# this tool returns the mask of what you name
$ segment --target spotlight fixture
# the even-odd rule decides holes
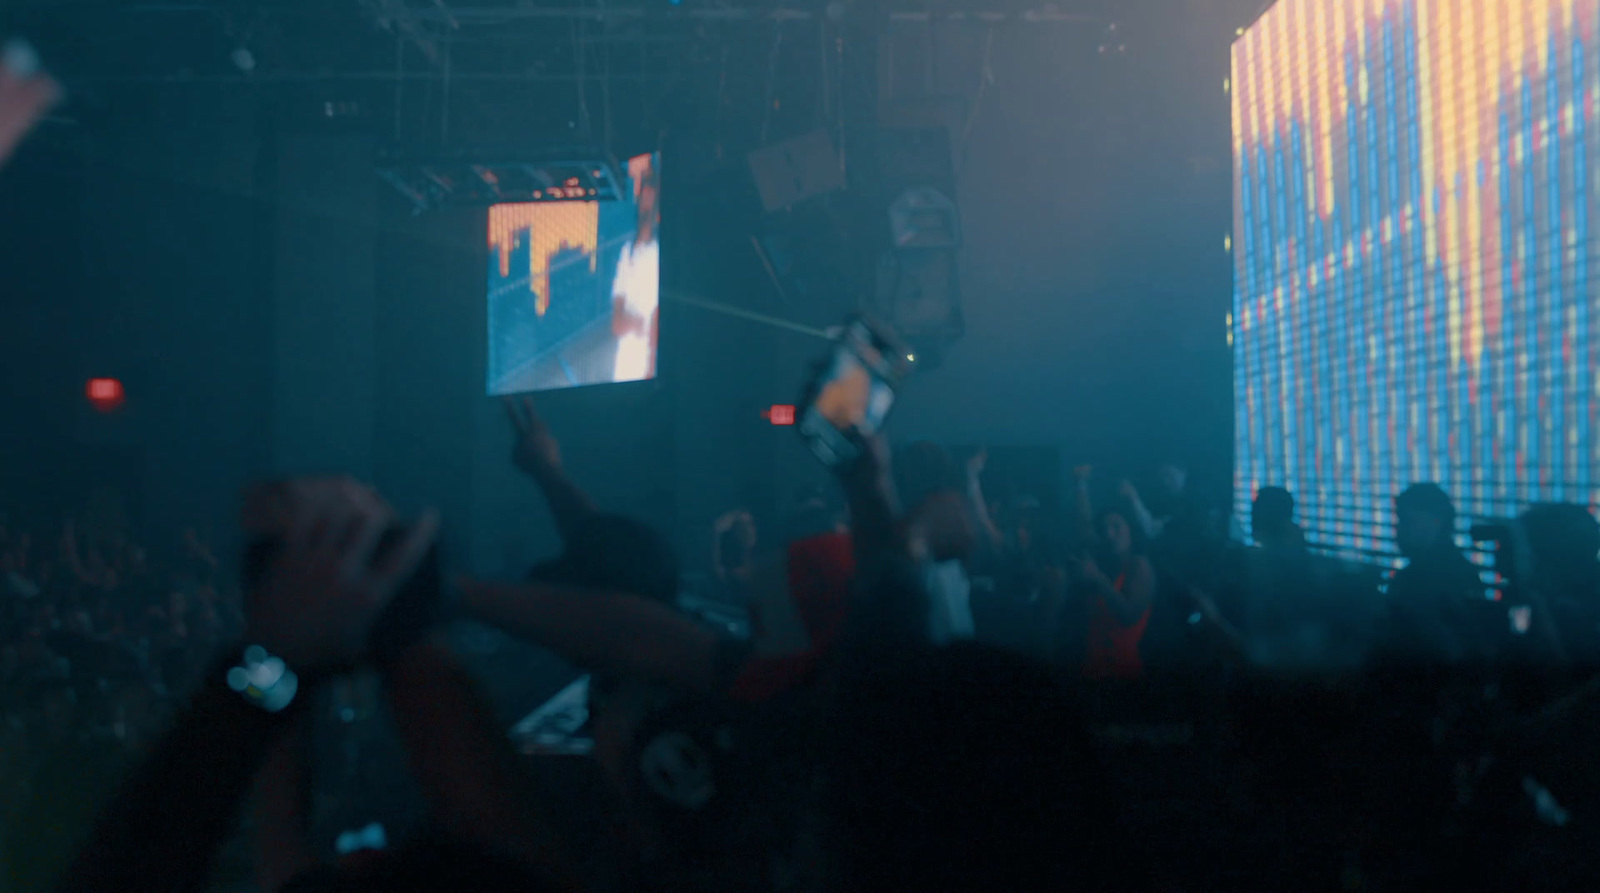
[[[545,152],[469,150],[426,156],[412,156],[395,150],[381,153],[377,166],[378,173],[412,202],[417,213],[441,206],[483,206],[506,202],[613,201],[621,199],[627,182],[610,153],[592,149],[558,149]]]
[[[1110,23],[1103,33],[1098,52],[1102,55],[1124,55],[1127,49],[1125,41],[1117,23]]]

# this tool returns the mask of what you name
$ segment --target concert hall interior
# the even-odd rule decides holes
[[[773,893],[898,890],[1594,890],[1600,860],[1600,506],[1600,229],[1600,4],[1588,0],[20,0],[0,12],[0,893],[556,890]]]

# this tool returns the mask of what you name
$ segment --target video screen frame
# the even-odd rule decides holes
[[[661,257],[660,154],[651,152],[627,160],[623,201],[583,200],[497,204],[488,208],[488,261],[486,299],[488,304],[486,392],[496,396],[655,379],[659,357]]]
[[[1233,120],[1235,293],[1228,327],[1235,368],[1235,497],[1240,518],[1260,486],[1286,486],[1300,501],[1302,523],[1313,546],[1356,561],[1396,566],[1392,497],[1412,482],[1435,481],[1455,497],[1464,528],[1473,520],[1511,516],[1535,501],[1569,501],[1600,509],[1600,281],[1588,273],[1600,246],[1590,222],[1600,197],[1589,185],[1600,148],[1596,9],[1547,0],[1494,4],[1495,15],[1472,17],[1460,6],[1411,0],[1300,0],[1275,4],[1233,44],[1230,86]]]

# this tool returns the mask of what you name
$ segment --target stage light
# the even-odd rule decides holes
[[[445,206],[480,207],[503,203],[562,202],[578,199],[607,202],[621,200],[628,181],[612,157],[595,148],[553,148],[541,151],[470,149],[462,148],[416,156],[401,149],[381,150],[377,164],[378,173],[414,204],[417,212]],[[361,103],[329,103],[326,107],[327,117],[342,117],[361,113]]]
[[[773,405],[762,414],[773,426],[790,426],[795,425],[796,407],[792,405]]]
[[[86,387],[86,394],[90,402],[98,411],[109,412],[121,406],[125,399],[125,392],[122,384],[119,380],[112,378],[95,378],[89,380]]]
[[[916,355],[909,353],[906,356],[907,361],[915,363],[916,359]]]

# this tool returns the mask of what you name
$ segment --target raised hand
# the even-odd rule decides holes
[[[1120,482],[1119,489],[1119,494],[1130,503],[1136,503],[1140,502],[1140,495],[1138,489],[1131,481],[1125,479]]]
[[[1083,464],[1085,465],[1079,465],[1074,468],[1074,477],[1080,484],[1089,482],[1093,474],[1093,465]]]
[[[988,455],[986,447],[981,447],[967,460],[966,467],[968,482],[979,481],[987,465]]]
[[[503,403],[516,435],[512,456],[513,463],[521,470],[530,475],[537,475],[561,469],[562,463],[559,443],[541,417],[537,414],[531,398],[525,396],[506,398]]]
[[[30,45],[16,39],[0,49],[0,166],[4,163],[23,138],[60,98],[61,91],[57,82],[39,70],[38,56]]]
[[[288,519],[289,530],[283,546],[254,590],[246,595],[247,639],[302,672],[332,671],[355,664],[364,654],[373,621],[423,560],[437,533],[437,517],[429,512],[382,556],[376,555],[382,535],[394,522],[394,514],[376,493],[349,480],[321,481],[277,486],[276,505],[284,509],[275,519]]]
[[[1085,582],[1110,587],[1110,581],[1094,559],[1087,555],[1081,555],[1072,559],[1074,572],[1078,579]]]

